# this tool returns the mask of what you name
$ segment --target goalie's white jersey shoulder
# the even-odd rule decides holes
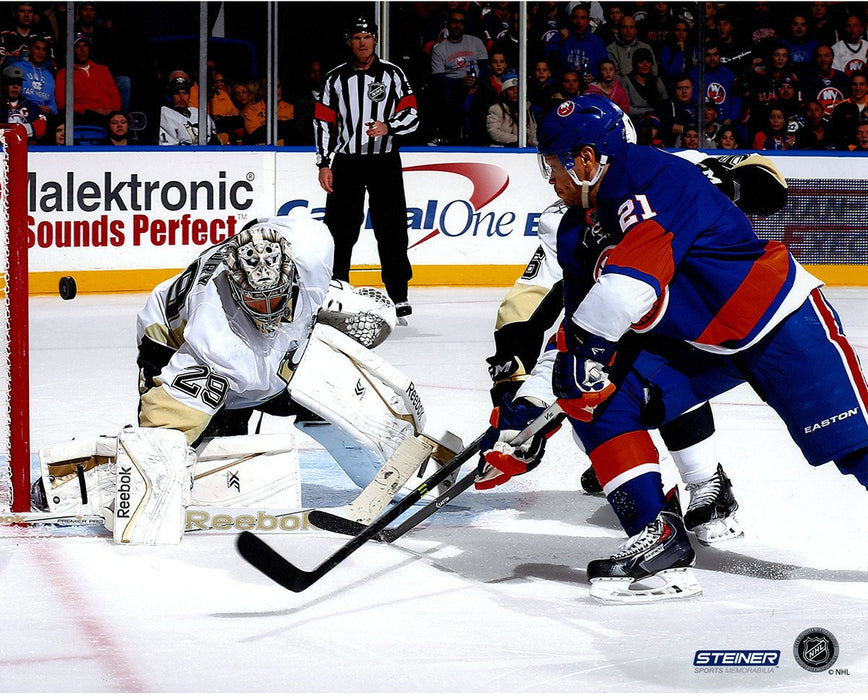
[[[298,290],[293,304],[292,319],[281,323],[271,335],[262,334],[232,297],[222,256],[224,243],[206,251],[184,271],[155,288],[137,319],[138,334],[176,351],[156,379],[170,397],[191,408],[212,416],[221,406],[240,408],[255,405],[277,394],[286,387],[286,375],[281,368],[305,342],[329,285],[333,251],[332,238],[323,225],[311,219],[278,217],[266,220],[289,240],[298,273]]]

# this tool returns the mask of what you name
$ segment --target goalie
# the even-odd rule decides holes
[[[102,507],[114,499],[114,534],[118,541],[177,541],[180,537],[176,517],[191,498],[222,505],[258,505],[289,485],[297,471],[297,455],[290,436],[247,435],[254,411],[280,416],[295,416],[295,425],[325,446],[353,482],[374,494],[353,502],[377,513],[414,472],[421,472],[432,453],[441,461],[452,454],[440,441],[460,449],[451,435],[439,441],[422,436],[426,415],[411,380],[369,349],[383,341],[397,322],[393,303],[377,290],[330,282],[334,242],[323,225],[297,209],[290,216],[254,219],[234,237],[205,251],[184,271],[154,288],[138,318],[139,427],[122,431],[117,440],[78,441],[51,449],[42,457],[43,475],[36,500],[57,512],[97,499]],[[243,462],[243,489],[235,480],[236,499],[200,484],[202,461],[217,456]],[[123,539],[135,530],[129,522],[118,524],[119,515],[133,516],[146,501],[156,510],[138,521],[170,522],[149,528],[143,539]],[[93,457],[86,474],[75,474],[69,465],[85,456]],[[117,469],[116,480],[95,477],[105,464]],[[385,484],[379,470],[390,464]]]

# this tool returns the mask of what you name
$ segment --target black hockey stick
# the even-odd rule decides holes
[[[296,592],[304,591],[367,542],[377,537],[387,526],[421,499],[426,493],[446,479],[459,467],[476,453],[483,436],[481,435],[410,493],[382,514],[312,571],[302,570],[284,558],[257,536],[248,531],[242,532],[236,540],[237,549],[242,557],[261,572],[283,587]],[[553,420],[561,418],[562,410],[554,403],[515,437],[512,444],[522,444],[549,425]],[[458,483],[464,482],[469,475]]]
[[[385,528],[373,538],[379,541],[389,543],[393,542],[422,522],[473,485],[476,479],[477,473],[474,469],[433,500],[413,514],[392,528]],[[367,525],[324,511],[312,510],[308,517],[310,523],[319,528],[340,534],[356,536],[364,530]]]

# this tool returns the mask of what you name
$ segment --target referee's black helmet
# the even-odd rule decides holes
[[[378,34],[378,28],[375,22],[366,16],[361,15],[354,18],[348,25],[346,29],[346,39],[348,40],[354,35],[358,33],[370,33],[376,37]]]

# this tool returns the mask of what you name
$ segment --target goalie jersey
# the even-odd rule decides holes
[[[206,250],[180,274],[158,285],[151,294],[137,319],[141,372],[140,426],[175,428],[183,431],[191,443],[198,437],[220,408],[243,409],[261,404],[285,391],[293,367],[302,354],[317,312],[328,290],[333,260],[333,239],[323,224],[310,218],[307,212],[297,208],[290,216],[258,220],[278,230],[290,243],[297,272],[298,289],[290,313],[270,335],[262,334],[233,298],[223,260],[225,242]],[[153,377],[146,377],[148,363],[153,365]],[[143,363],[146,356],[154,359]]]

